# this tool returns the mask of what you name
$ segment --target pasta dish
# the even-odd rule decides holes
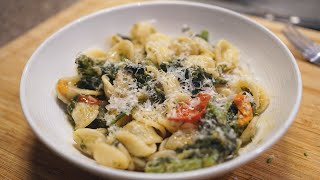
[[[250,123],[264,111],[269,103],[269,99],[265,91],[245,68],[239,65],[240,51],[232,44],[226,40],[220,40],[213,45],[209,41],[209,33],[205,30],[197,34],[193,32],[188,28],[184,28],[180,36],[174,37],[158,32],[152,24],[147,22],[140,22],[133,25],[129,36],[115,35],[111,37],[111,48],[107,50],[97,48],[85,50],[78,55],[75,60],[77,76],[60,78],[56,85],[57,96],[66,106],[66,113],[71,123],[74,127],[73,138],[78,149],[87,156],[92,158],[99,164],[113,168],[151,173],[180,172],[209,167],[229,160],[239,155],[238,150],[249,142],[254,134],[249,132]]]

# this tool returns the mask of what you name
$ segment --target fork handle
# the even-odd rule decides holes
[[[310,63],[311,62],[315,64],[320,65],[320,52],[318,52],[316,56],[314,58],[310,59]]]

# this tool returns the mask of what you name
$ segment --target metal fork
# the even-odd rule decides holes
[[[313,41],[304,35],[299,32],[293,25],[290,24],[289,23],[283,31],[283,33],[287,38],[294,46],[297,50],[299,50],[304,57],[305,58],[310,62],[315,64],[320,65],[320,45],[317,44]]]

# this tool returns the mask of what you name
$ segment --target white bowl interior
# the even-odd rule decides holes
[[[186,177],[190,178],[209,175],[216,176],[226,172],[246,162],[259,154],[281,137],[293,120],[300,102],[301,92],[301,83],[300,74],[291,54],[283,44],[268,31],[243,17],[230,11],[215,7],[193,3],[163,2],[154,2],[156,3],[136,4],[102,11],[76,21],[53,35],[38,48],[29,61],[24,71],[21,83],[21,100],[24,113],[31,126],[36,133],[48,146],[61,155],[81,166],[100,174],[119,177],[147,179],[154,178],[179,178]],[[268,108],[260,118],[261,122],[260,127],[263,136],[250,145],[246,153],[231,161],[209,168],[184,173],[159,175],[145,174],[134,172],[127,172],[99,166],[92,160],[86,157],[73,147],[72,128],[56,98],[55,85],[58,79],[65,76],[71,76],[75,74],[75,58],[78,53],[90,47],[99,47],[108,48],[105,44],[107,38],[116,33],[128,34],[130,27],[136,22],[145,20],[154,22],[159,31],[172,35],[178,35],[181,31],[181,27],[185,24],[189,25],[196,33],[206,28],[210,33],[210,41],[215,42],[222,38],[229,40],[237,46],[241,52],[241,61],[249,65],[251,70],[262,85],[266,88],[271,100]]]

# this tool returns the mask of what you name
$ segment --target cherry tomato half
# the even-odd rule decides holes
[[[188,104],[179,104],[177,108],[176,107],[175,112],[168,116],[168,119],[171,120],[178,121],[189,122],[194,123],[201,119],[206,110],[206,108],[211,98],[212,97],[208,94],[204,93],[199,93],[196,98],[192,99]]]

